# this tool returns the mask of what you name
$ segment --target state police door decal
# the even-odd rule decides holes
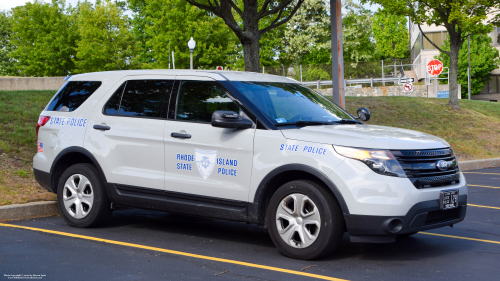
[[[196,163],[198,170],[205,181],[211,174],[214,168],[217,156],[217,150],[207,151],[199,149],[195,149],[195,157]]]

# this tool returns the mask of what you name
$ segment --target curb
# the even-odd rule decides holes
[[[500,167],[500,158],[493,158],[489,159],[473,160],[463,161],[459,161],[460,170],[463,171],[474,170],[493,167]]]
[[[42,201],[40,202],[35,202],[23,204],[15,204],[3,206],[0,206],[0,222],[33,218],[50,216],[59,215],[59,211],[58,206],[56,201]]]

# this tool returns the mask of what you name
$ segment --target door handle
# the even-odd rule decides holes
[[[183,133],[172,132],[171,135],[171,137],[178,138],[184,138],[182,139],[186,138],[188,139],[192,137],[190,136],[192,135]]]
[[[93,126],[93,129],[105,131],[106,130],[110,130],[110,126],[102,125],[97,125],[97,124]]]

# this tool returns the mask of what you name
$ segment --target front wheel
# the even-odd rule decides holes
[[[342,212],[335,198],[322,186],[314,182],[305,180],[297,180],[285,184],[278,189],[272,197],[269,204],[267,212],[267,222],[269,231],[271,238],[278,249],[285,255],[292,258],[308,260],[318,258],[329,254],[335,250],[340,244],[344,231],[344,222]]]
[[[82,164],[76,164],[66,169],[60,178],[57,189],[57,196],[59,209],[63,217],[68,224],[75,227],[92,227],[103,223],[109,218],[112,212],[109,200],[103,186],[97,169],[91,164],[84,163]]]

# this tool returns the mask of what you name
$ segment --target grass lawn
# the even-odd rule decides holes
[[[500,103],[460,100],[461,111],[448,108],[446,99],[437,99],[398,97],[347,97],[346,102],[348,111],[354,114],[360,106],[366,107],[371,111],[372,117],[368,124],[398,127],[425,132],[444,138],[453,146],[460,160],[478,159],[500,157]],[[0,205],[23,203],[42,200],[55,200],[55,195],[40,187],[34,179],[32,169],[32,158],[36,152],[36,140],[35,127],[40,113],[56,91],[0,91]]]

